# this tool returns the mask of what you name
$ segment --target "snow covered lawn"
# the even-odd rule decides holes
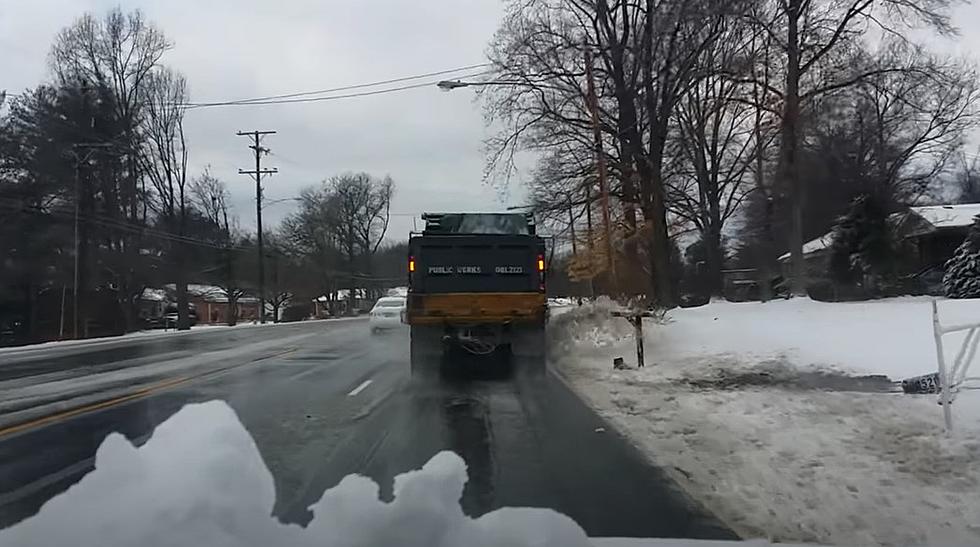
[[[170,336],[183,336],[205,332],[216,332],[230,329],[253,328],[268,328],[272,327],[296,325],[301,322],[287,322],[275,323],[241,322],[233,326],[222,324],[206,324],[196,325],[185,331],[179,331],[175,329],[157,329],[134,331],[120,335],[76,340],[59,340],[18,346],[0,347],[0,356],[18,354],[39,350],[62,349],[76,349],[82,346],[86,347],[110,344]],[[342,317],[338,318],[309,320],[302,322],[308,324],[312,322],[331,322],[367,319],[364,317]]]
[[[551,327],[556,365],[573,387],[679,482],[690,495],[725,520],[744,537],[765,537],[776,541],[833,544],[980,544],[980,391],[960,393],[953,406],[955,434],[947,439],[936,395],[905,395],[891,382],[937,370],[929,299],[903,298],[869,302],[832,304],[800,299],[763,304],[718,302],[699,308],[674,310],[662,321],[645,322],[646,369],[614,371],[611,364],[615,355],[635,363],[632,329],[625,320],[608,317],[609,303],[575,309],[553,319]],[[939,315],[944,324],[980,322],[980,301],[941,301]],[[947,360],[957,353],[960,338],[952,334],[945,338]],[[980,365],[975,365],[972,376],[980,376]]]

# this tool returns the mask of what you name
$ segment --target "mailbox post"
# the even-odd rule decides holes
[[[612,314],[615,317],[621,317],[626,319],[634,326],[634,335],[636,343],[637,363],[637,367],[644,367],[644,347],[642,327],[643,318],[652,317],[652,313],[648,311],[613,311]]]

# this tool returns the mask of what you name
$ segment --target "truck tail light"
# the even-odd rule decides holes
[[[545,262],[543,254],[539,254],[537,258],[537,267],[539,274],[539,292],[546,292],[545,275]]]
[[[414,273],[416,269],[416,262],[414,256],[408,256],[408,284],[410,288],[414,286]]]

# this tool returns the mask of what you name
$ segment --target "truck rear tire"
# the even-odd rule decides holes
[[[444,349],[442,329],[438,327],[413,325],[410,330],[411,342],[410,350],[411,366],[411,372],[413,379],[423,380],[436,378],[440,375]]]

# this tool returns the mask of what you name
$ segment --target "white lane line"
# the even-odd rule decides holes
[[[357,395],[369,386],[373,382],[370,379],[365,381],[356,388],[348,393],[349,398]]]

